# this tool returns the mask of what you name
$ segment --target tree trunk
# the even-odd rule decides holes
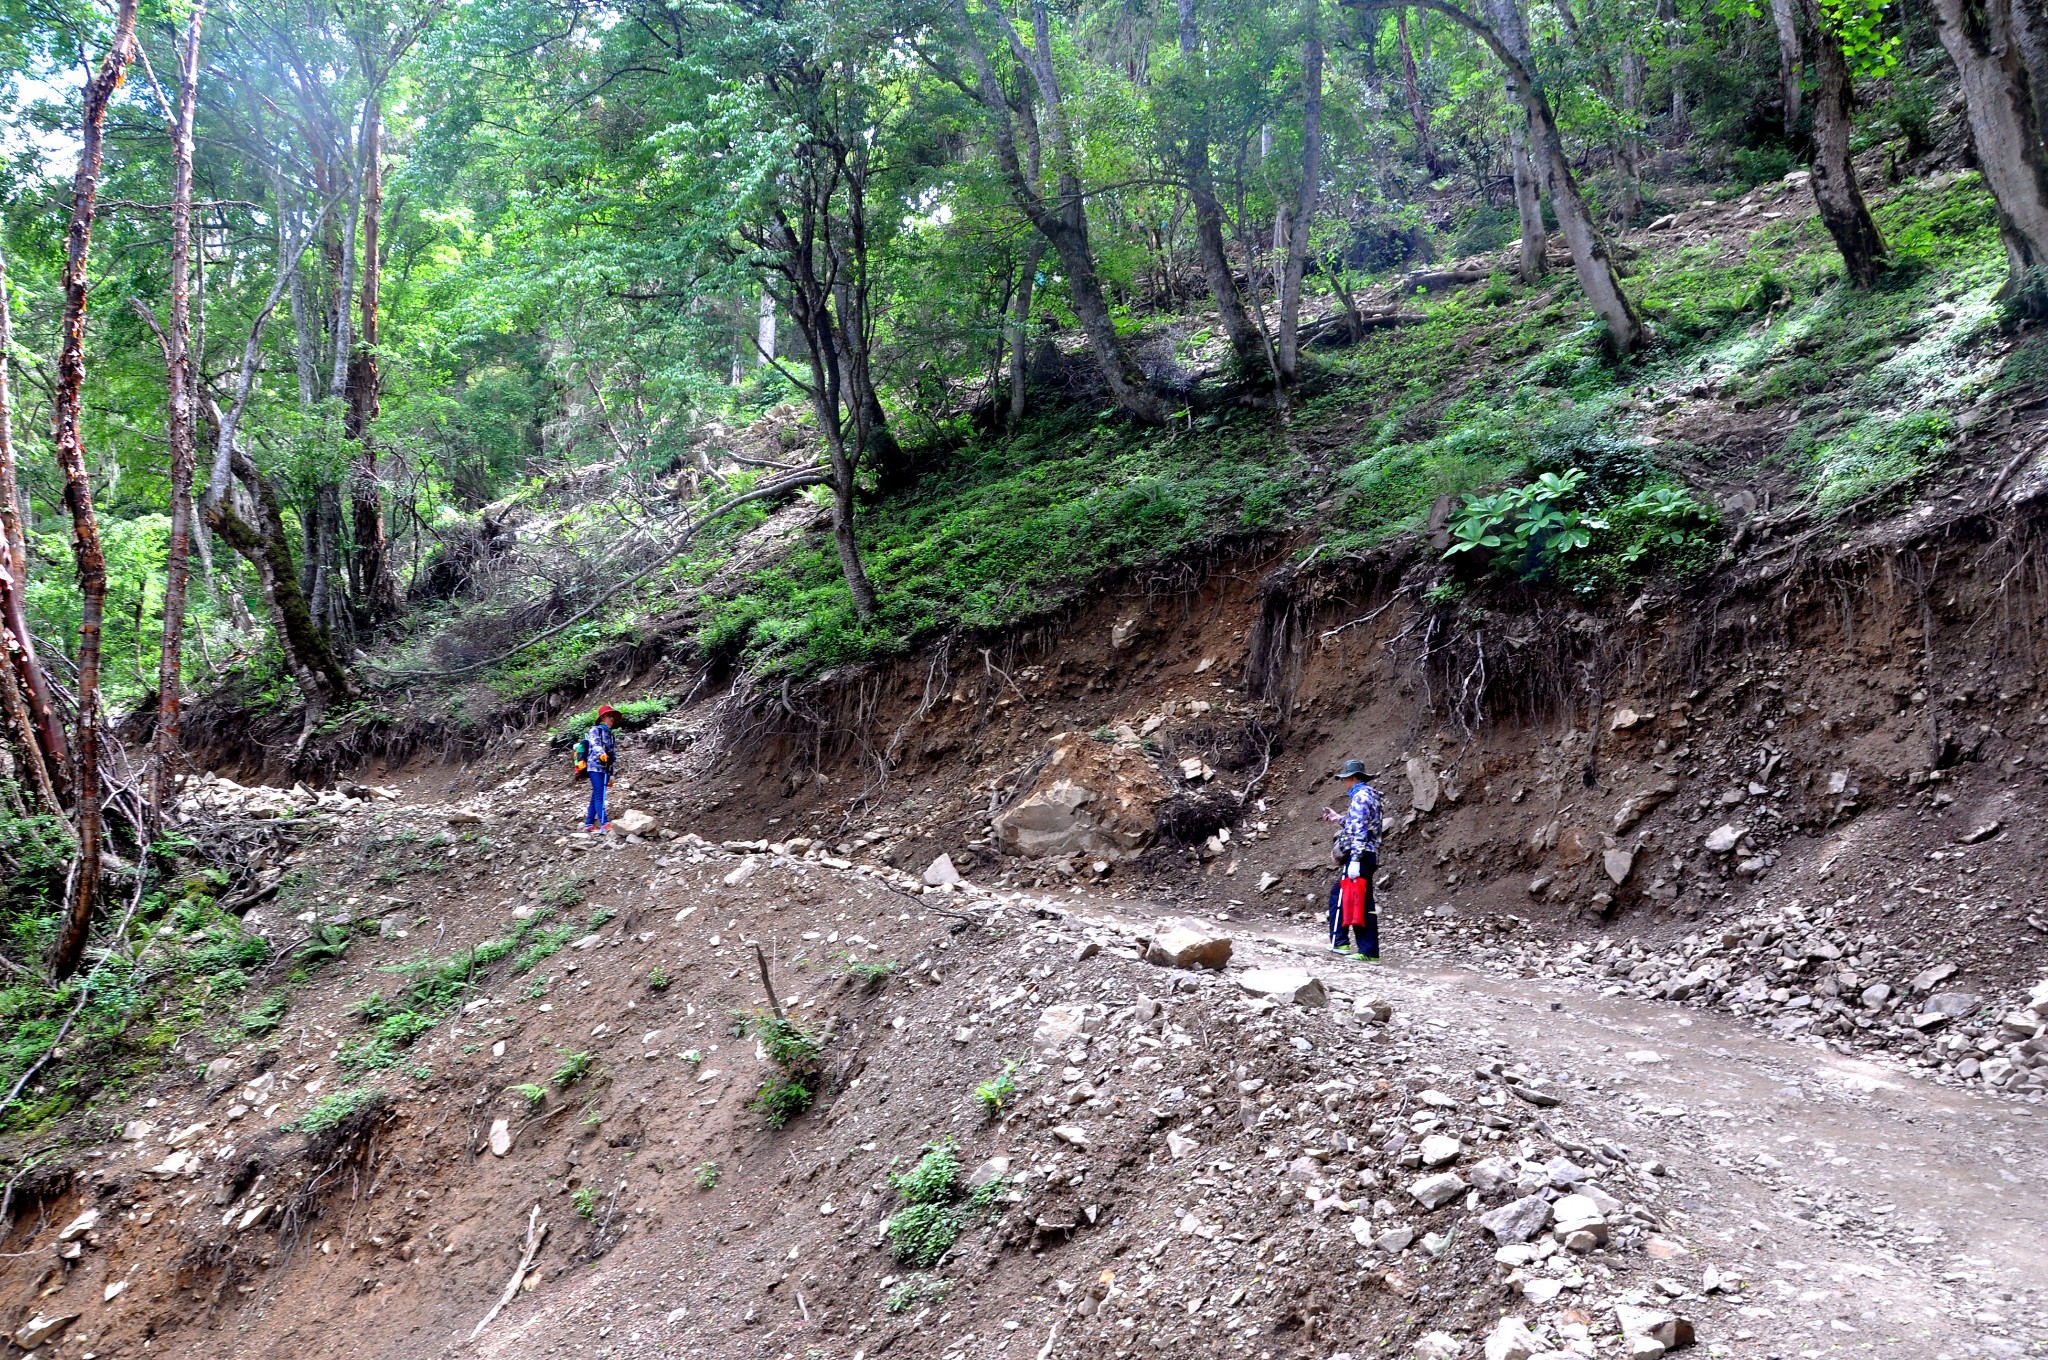
[[[1037,270],[1045,245],[1043,237],[1034,237],[1027,247],[1008,331],[1008,345],[1010,352],[1009,393],[1009,420],[1012,426],[1021,421],[1026,409],[1026,383],[1029,360],[1029,324]]]
[[[231,404],[224,413],[208,399],[214,432],[214,454],[208,486],[201,508],[205,523],[254,566],[285,660],[305,698],[310,714],[316,715],[348,693],[347,678],[326,636],[315,625],[297,574],[274,490],[239,448],[238,431],[259,374],[264,330],[278,303],[298,278],[300,256],[308,241],[319,234],[332,203],[331,199],[314,215],[305,236],[294,239],[289,232],[290,214],[278,212],[279,263],[269,295],[254,318],[243,350]],[[249,488],[258,523],[252,526],[235,506],[234,489],[237,482]]]
[[[1311,231],[1319,197],[1323,140],[1321,120],[1325,55],[1320,23],[1319,0],[1306,0],[1304,11],[1307,28],[1303,46],[1303,142],[1301,182],[1287,238],[1285,264],[1279,303],[1277,359],[1282,382],[1293,383],[1299,379],[1299,325],[1303,286]]]
[[[1663,32],[1667,55],[1668,78],[1670,85],[1670,114],[1674,139],[1682,142],[1688,134],[1688,111],[1680,56],[1684,44],[1683,23],[1674,0],[1657,0],[1656,17]]]
[[[1778,43],[1780,92],[1784,116],[1785,137],[1788,143],[1796,142],[1796,128],[1801,108],[1801,79],[1803,63],[1802,42],[1798,27],[1798,10],[1801,0],[1771,0],[1771,9]]]
[[[23,504],[20,497],[12,432],[11,387],[12,333],[4,257],[0,254],[0,531],[0,550],[6,557],[0,564],[0,628],[5,628],[7,664],[12,668],[26,704],[38,748],[27,761],[30,775],[60,792],[68,782],[69,745],[28,629],[25,610],[28,571]]]
[[[1631,48],[1621,52],[1620,64],[1621,106],[1626,125],[1622,130],[1619,142],[1620,166],[1623,177],[1623,197],[1619,213],[1624,221],[1633,221],[1642,214],[1641,145],[1638,129],[1641,122],[1641,106],[1646,64],[1641,54]]]
[[[1442,0],[1427,0],[1428,6],[1462,22],[1491,47],[1507,68],[1527,114],[1534,159],[1549,189],[1552,206],[1570,250],[1576,276],[1595,312],[1608,327],[1610,344],[1617,356],[1627,356],[1648,340],[1647,331],[1621,286],[1605,247],[1571,171],[1551,106],[1535,69],[1525,17],[1517,0],[1486,0],[1487,23],[1483,23]]]
[[[369,428],[381,409],[381,376],[377,354],[381,268],[379,249],[382,190],[380,93],[372,89],[364,114],[363,159],[362,253],[359,337],[348,368],[345,434],[358,445],[348,476],[350,508],[356,558],[352,569],[367,616],[374,625],[396,618],[403,608],[390,558],[383,512],[378,456]]]
[[[1510,117],[1510,146],[1514,192],[1520,227],[1520,244],[1518,260],[1518,276],[1525,285],[1537,282],[1546,272],[1547,229],[1543,218],[1538,177],[1529,155],[1527,122],[1524,118]]]
[[[1817,0],[1803,0],[1806,21],[1813,38],[1819,83],[1813,108],[1815,153],[1812,164],[1811,185],[1821,218],[1841,253],[1850,281],[1854,287],[1867,288],[1876,284],[1888,251],[1860,192],[1851,158],[1853,94],[1849,64],[1839,40]]]
[[[179,53],[179,95],[172,124],[173,190],[169,325],[166,337],[168,404],[167,429],[170,457],[170,527],[164,589],[162,637],[158,673],[159,701],[150,794],[152,811],[159,820],[168,801],[172,769],[179,747],[182,694],[182,649],[192,530],[192,485],[196,467],[197,433],[190,280],[192,249],[193,134],[204,0],[195,0],[188,17],[184,43]]]
[[[28,782],[35,796],[38,811],[68,825],[42,752],[38,731],[25,699],[16,668],[10,664],[0,667],[0,704],[4,704],[8,724],[14,733]],[[12,652],[16,645],[12,632],[0,624],[0,645]]]
[[[765,367],[772,363],[776,357],[777,329],[774,294],[764,289],[759,300],[756,333],[757,364]]]
[[[1049,202],[1025,172],[1018,150],[1012,110],[1001,89],[985,47],[975,33],[964,0],[953,0],[958,26],[978,76],[973,93],[985,106],[1003,174],[1021,211],[1046,238],[1065,272],[1070,304],[1088,340],[1112,401],[1130,418],[1144,425],[1164,425],[1166,408],[1116,334],[1112,314],[1092,254],[1081,182],[1073,164],[1073,150],[1065,133],[1056,77],[1051,65],[1050,42],[1043,0],[1033,4],[1038,51],[1027,52],[1005,13],[994,11],[994,20],[1002,25],[1017,63],[1029,73],[1047,107],[1057,168],[1055,197]],[[1033,136],[1029,100],[1020,100],[1028,136]]]
[[[2048,268],[2048,149],[2044,149],[2038,99],[2018,39],[2013,0],[1930,0],[1937,31],[1958,72],[1980,168],[1996,202],[2010,273],[2004,294],[2022,310],[2037,315],[2048,314],[2048,279],[2038,272]]]
[[[74,974],[83,959],[100,890],[104,828],[99,766],[101,634],[107,578],[80,429],[81,397],[84,375],[83,335],[88,293],[89,247],[99,183],[103,123],[108,104],[123,81],[133,55],[137,0],[121,0],[111,42],[83,93],[79,162],[74,178],[62,284],[64,298],[53,404],[54,450],[65,481],[64,499],[72,515],[74,553],[82,601],[77,662],[78,752],[74,777],[80,849],[66,919],[52,958],[52,974],[60,981]]]
[[[1223,328],[1241,369],[1249,372],[1261,362],[1264,349],[1245,309],[1225,247],[1222,209],[1215,190],[1212,164],[1205,70],[1203,96],[1195,126],[1187,131],[1185,173],[1195,214],[1197,252],[1208,288],[1215,302]],[[1178,0],[1179,47],[1184,61],[1192,64],[1200,58],[1201,50],[1194,0]]]
[[[1407,10],[1397,11],[1397,46],[1403,74],[1405,99],[1417,140],[1418,148],[1432,176],[1441,175],[1438,156],[1432,140],[1427,108],[1422,97],[1417,68],[1409,41]]]
[[[325,631],[319,627],[309,601],[300,588],[278,497],[269,481],[238,448],[231,453],[232,472],[252,497],[256,522],[245,520],[228,495],[210,501],[206,511],[209,524],[255,568],[285,657],[310,706],[321,709],[347,695],[347,679]]]

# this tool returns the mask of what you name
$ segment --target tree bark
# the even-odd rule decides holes
[[[28,570],[23,503],[20,498],[12,430],[11,389],[12,330],[4,257],[0,254],[0,530],[0,550],[6,557],[0,564],[0,628],[4,628],[6,656],[26,704],[37,747],[27,762],[31,777],[59,792],[68,784],[69,745],[29,631],[26,616]]]
[[[1520,243],[1518,259],[1518,276],[1525,285],[1537,282],[1546,272],[1547,229],[1542,214],[1539,180],[1529,154],[1526,115],[1519,119],[1510,117],[1510,144],[1513,184],[1520,228]]]
[[[1594,310],[1608,328],[1610,345],[1619,357],[1632,353],[1648,341],[1648,332],[1620,284],[1606,248],[1572,174],[1555,117],[1535,67],[1525,18],[1518,0],[1485,0],[1487,19],[1481,20],[1445,0],[1408,0],[1454,19],[1486,42],[1507,69],[1527,114],[1534,158],[1549,189],[1551,201],[1572,256],[1575,275]]]
[[[52,975],[60,981],[74,974],[83,959],[100,890],[104,828],[99,767],[101,635],[107,577],[80,430],[90,237],[97,202],[105,113],[133,58],[137,0],[121,0],[111,41],[83,92],[79,163],[74,176],[62,282],[63,302],[53,412],[55,453],[65,481],[64,498],[73,520],[73,546],[82,603],[77,664],[78,740],[74,778],[79,851],[67,913],[52,959]]]
[[[1418,148],[1432,176],[1441,175],[1438,156],[1432,138],[1427,108],[1422,96],[1417,67],[1409,41],[1407,11],[1403,9],[1397,12],[1397,46],[1403,74],[1405,100],[1417,140]]]
[[[373,87],[366,101],[362,139],[363,177],[361,293],[358,337],[348,370],[345,433],[358,447],[348,475],[350,508],[356,559],[353,572],[365,611],[373,625],[398,617],[403,607],[389,552],[383,509],[377,449],[369,431],[381,405],[381,376],[378,353],[381,265],[379,242],[382,196],[381,133],[381,92]]]
[[[1016,117],[1021,113],[1028,137],[1037,137],[1028,95],[1019,100],[1017,114],[1005,98],[984,45],[974,30],[964,0],[952,0],[960,33],[978,75],[970,90],[986,108],[1002,172],[1021,211],[1051,245],[1065,273],[1070,303],[1093,352],[1100,372],[1116,406],[1137,423],[1158,426],[1166,422],[1166,408],[1116,334],[1113,318],[1092,253],[1083,193],[1051,63],[1049,25],[1043,0],[1033,0],[1036,51],[1027,50],[1007,15],[993,10],[993,20],[1002,27],[1014,57],[1030,76],[1047,108],[1055,166],[1055,197],[1049,202],[1026,174],[1018,151]]]
[[[1306,30],[1303,46],[1303,141],[1301,181],[1286,244],[1286,255],[1279,305],[1277,359],[1282,381],[1291,384],[1299,379],[1299,326],[1303,286],[1311,231],[1319,199],[1323,138],[1321,123],[1325,56],[1320,20],[1320,0],[1304,0]]]
[[[1683,25],[1675,0],[1657,0],[1656,16],[1663,33],[1667,56],[1667,66],[1670,89],[1670,115],[1674,139],[1682,142],[1688,134],[1688,112],[1683,72],[1679,61],[1684,43]]]
[[[1009,421],[1014,427],[1025,415],[1027,395],[1026,384],[1029,360],[1029,325],[1037,270],[1046,243],[1042,236],[1034,236],[1027,248],[1022,264],[1020,281],[1013,303],[1013,309],[1007,336],[1010,353],[1009,380]]]
[[[182,694],[182,649],[192,532],[192,488],[196,465],[197,433],[191,299],[193,144],[201,29],[205,0],[195,0],[188,16],[185,40],[179,52],[178,103],[172,119],[173,203],[171,216],[170,317],[165,339],[168,395],[167,432],[170,455],[170,527],[164,586],[162,637],[158,673],[159,700],[150,789],[152,811],[159,820],[168,801],[172,768],[179,749]]]
[[[1817,0],[1802,0],[1806,21],[1813,38],[1819,83],[1813,107],[1814,145],[1811,185],[1822,220],[1837,245],[1853,287],[1866,288],[1875,285],[1884,265],[1887,249],[1861,194],[1852,163],[1850,146],[1853,102],[1851,74],[1844,49]]]
[[[1207,108],[1207,79],[1205,70],[1198,117],[1187,133],[1183,167],[1195,215],[1197,252],[1208,288],[1215,302],[1223,328],[1241,370],[1249,372],[1263,360],[1263,346],[1246,311],[1226,249],[1221,205],[1216,194],[1211,156],[1211,131]],[[1202,54],[1194,0],[1178,0],[1178,41],[1183,61],[1193,66]]]
[[[1780,93],[1784,116],[1784,129],[1787,143],[1795,142],[1797,124],[1801,108],[1801,79],[1803,64],[1802,42],[1798,27],[1798,10],[1801,0],[1771,0],[1771,9],[1778,43]]]
[[[1979,164],[1996,204],[2010,271],[2005,296],[2034,315],[2048,313],[2048,282],[2039,271],[2048,269],[2048,150],[2044,150],[2039,104],[2019,41],[2014,0],[1930,0],[1938,35],[1957,69]]]

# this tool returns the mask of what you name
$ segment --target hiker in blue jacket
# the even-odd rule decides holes
[[[583,829],[584,834],[607,832],[611,827],[606,808],[606,790],[615,767],[616,747],[613,727],[619,716],[616,710],[607,705],[598,709],[597,722],[579,745],[578,762],[581,772],[586,773],[590,783],[590,796]]]
[[[1348,954],[1355,952],[1359,958],[1377,962],[1379,955],[1376,896],[1373,884],[1382,832],[1382,801],[1363,762],[1355,759],[1346,761],[1336,775],[1349,783],[1344,813],[1325,807],[1324,818],[1339,827],[1332,853],[1341,875],[1329,894],[1329,929],[1332,951]],[[1347,885],[1353,900],[1345,903]]]

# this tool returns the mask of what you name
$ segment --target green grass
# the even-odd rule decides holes
[[[995,1177],[963,1198],[958,1153],[950,1139],[927,1144],[916,1163],[905,1172],[891,1172],[889,1181],[905,1205],[888,1219],[884,1234],[895,1257],[915,1269],[927,1270],[938,1264],[969,1225],[995,1212],[1000,1197],[1009,1185],[1004,1177]]]
[[[306,1114],[284,1126],[286,1130],[313,1135],[328,1132],[359,1112],[383,1101],[384,1093],[368,1087],[356,1087],[333,1093],[321,1098]]]

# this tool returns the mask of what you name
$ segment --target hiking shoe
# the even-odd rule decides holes
[[[600,829],[604,833],[609,833],[613,831],[613,824],[608,821],[604,823]]]
[[[1331,946],[1331,952],[1340,955],[1350,956],[1355,952],[1351,946]]]

